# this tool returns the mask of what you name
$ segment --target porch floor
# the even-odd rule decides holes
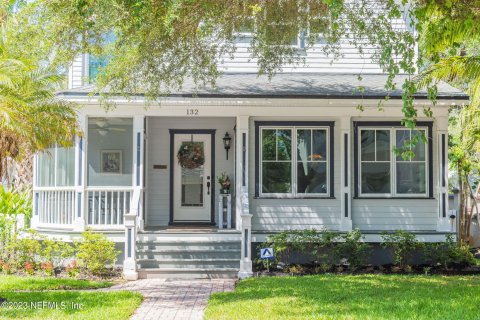
[[[139,233],[228,233],[233,234],[240,233],[240,231],[235,229],[221,229],[217,227],[208,226],[190,225],[179,225],[175,226],[145,226],[143,230],[139,230]]]

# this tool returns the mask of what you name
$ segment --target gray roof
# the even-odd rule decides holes
[[[186,81],[182,89],[175,92],[171,92],[166,96],[179,97],[234,98],[326,98],[334,99],[349,98],[379,99],[389,94],[391,98],[396,99],[401,98],[401,86],[406,76],[400,75],[395,78],[395,83],[399,88],[388,93],[384,88],[388,75],[380,74],[362,75],[361,82],[357,75],[351,74],[288,73],[280,73],[276,75],[269,81],[266,76],[259,76],[255,73],[226,73],[217,79],[216,87],[196,88],[191,82]],[[443,82],[438,85],[437,99],[454,99],[467,100],[468,96],[463,92]],[[58,92],[58,96],[80,96],[92,93],[94,89],[91,85]],[[427,99],[426,89],[415,94],[417,99]]]

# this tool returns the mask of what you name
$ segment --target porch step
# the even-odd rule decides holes
[[[137,245],[137,260],[140,278],[232,278],[237,277],[240,265],[241,247],[240,234],[235,232],[223,233],[218,232],[212,233],[207,232],[192,234],[168,232],[170,233],[144,233],[138,234]]]
[[[210,249],[192,249],[188,251],[184,249],[174,250],[166,250],[158,249],[160,250],[139,249],[137,252],[137,257],[142,260],[145,259],[168,260],[171,259],[213,259],[217,258],[228,259],[238,259],[238,254],[239,252],[237,248],[231,249],[217,249],[214,248]]]
[[[181,279],[203,279],[208,278],[212,279],[219,278],[223,278],[230,279],[238,277],[238,269],[234,268],[230,269],[225,268],[217,269],[202,269],[198,268],[190,269],[185,269],[179,270],[175,268],[163,268],[161,269],[155,268],[153,269],[139,269],[138,274],[140,279],[164,278]]]
[[[145,268],[149,269],[154,268],[167,269],[171,269],[184,270],[182,269],[192,270],[196,268],[204,270],[217,269],[232,269],[239,268],[239,258],[235,259],[142,259],[137,261],[141,266],[142,269]]]

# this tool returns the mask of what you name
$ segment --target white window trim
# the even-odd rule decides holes
[[[288,198],[321,198],[330,197],[331,192],[330,187],[330,134],[330,127],[326,126],[260,126],[259,129],[259,175],[258,179],[259,183],[259,197]],[[318,161],[316,162],[326,163],[326,193],[297,193],[297,168],[298,164],[297,159],[297,129],[316,130],[326,130],[326,154],[325,161]],[[281,130],[283,129],[292,130],[291,157],[291,161],[274,161],[277,162],[291,162],[291,193],[263,193],[263,160],[263,129],[272,130]]]
[[[396,131],[409,130],[408,128],[402,127],[389,127],[363,126],[359,128],[359,133],[357,138],[358,147],[357,151],[359,160],[357,165],[358,175],[358,183],[359,197],[366,198],[413,198],[411,197],[425,198],[429,198],[429,167],[431,159],[428,156],[429,140],[425,145],[424,151],[425,153],[425,161],[413,161],[420,163],[425,163],[425,193],[398,193],[396,184],[397,176],[396,172],[397,156],[393,151],[393,147],[396,146]],[[368,131],[370,130],[386,130],[390,131],[390,146],[392,149],[390,156],[390,193],[362,193],[362,173],[361,166],[362,162],[361,145],[361,136],[362,131]],[[429,128],[421,126],[414,129],[419,131],[422,130],[427,137]],[[388,162],[386,161],[373,161],[376,162]],[[376,153],[376,142],[375,144],[375,155]],[[401,162],[408,162],[406,161],[398,161]]]

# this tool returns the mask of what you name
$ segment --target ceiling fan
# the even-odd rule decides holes
[[[93,130],[97,130],[100,135],[103,136],[107,135],[110,131],[124,132],[127,130],[123,128],[110,127],[109,125],[110,125],[107,119],[105,118],[100,118],[95,121],[96,128],[93,128]]]

